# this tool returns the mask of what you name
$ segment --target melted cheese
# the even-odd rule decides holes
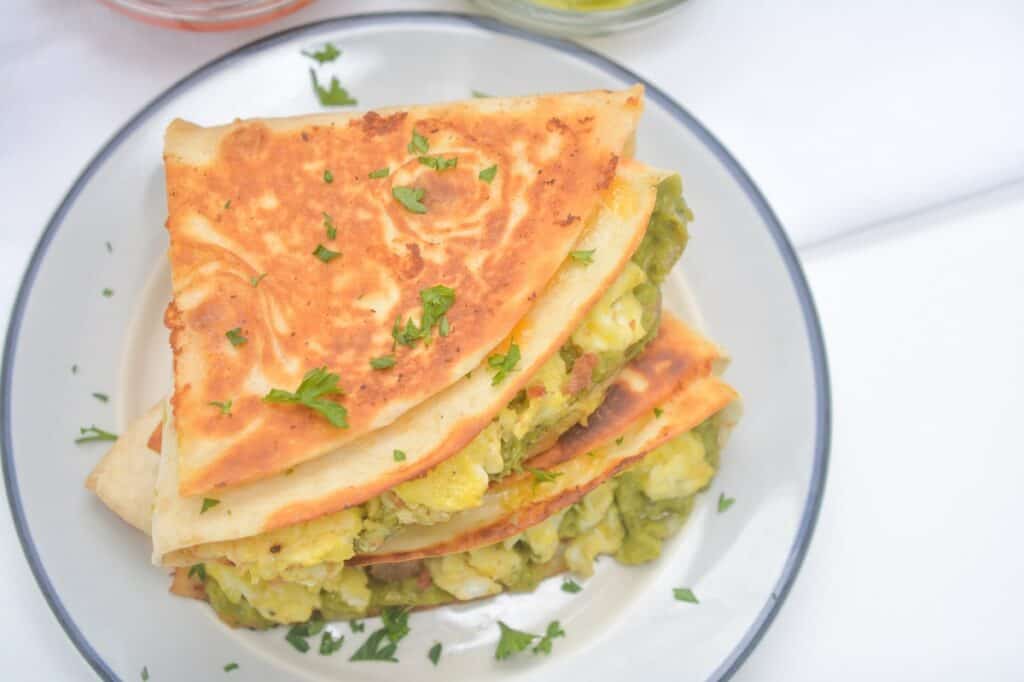
[[[643,338],[645,331],[642,324],[643,306],[632,292],[637,286],[647,281],[647,276],[644,270],[631,261],[622,273],[594,307],[571,337],[573,342],[588,352],[621,351]]]

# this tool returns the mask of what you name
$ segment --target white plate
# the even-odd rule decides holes
[[[112,516],[82,485],[105,445],[74,446],[79,426],[94,424],[118,431],[168,388],[169,366],[161,314],[168,295],[161,153],[163,128],[176,115],[209,125],[244,116],[291,115],[316,109],[303,50],[333,40],[345,54],[320,72],[337,74],[365,108],[466,98],[472,88],[499,95],[625,86],[643,79],[581,47],[524,33],[484,19],[444,14],[389,14],[343,18],[283,32],[220,58],[178,83],[139,113],[98,153],[59,207],[39,242],[18,295],[3,357],[2,420],[4,473],[11,509],[28,561],[49,604],[74,644],[103,679],[137,679],[144,665],[154,680],[221,679],[223,665],[236,660],[244,679],[474,679],[603,680],[727,678],[739,667],[771,621],[794,579],[810,539],[824,484],[829,437],[829,398],[825,355],[812,301],[792,248],[762,196],[736,162],[694,118],[650,84],[638,139],[638,158],[683,173],[686,196],[697,217],[682,264],[665,287],[669,304],[694,319],[688,296],[700,302],[702,325],[735,356],[727,377],[745,396],[746,414],[724,453],[722,470],[685,528],[654,564],[626,569],[606,558],[580,594],[568,596],[553,579],[532,593],[412,615],[412,634],[399,645],[400,664],[348,662],[362,637],[347,632],[343,650],[331,658],[292,650],[280,629],[266,633],[230,630],[219,623],[205,604],[169,596],[166,572],[150,565],[147,539]],[[498,620],[535,632],[557,617],[568,634],[549,657],[525,656],[499,663],[493,659]],[[701,600],[699,606],[673,601],[671,587],[690,586]],[[435,641],[444,642],[444,656],[435,670],[425,655]],[[725,514],[716,513],[715,501],[721,491],[738,500]],[[113,394],[107,405],[90,396],[93,391]]]

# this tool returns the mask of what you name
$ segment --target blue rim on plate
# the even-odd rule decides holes
[[[737,671],[766,632],[793,585],[810,544],[823,497],[828,464],[831,435],[831,394],[825,347],[816,308],[797,255],[777,217],[751,178],[720,142],[701,123],[661,90],[626,68],[585,47],[567,41],[536,35],[484,17],[444,12],[399,12],[363,14],[324,20],[281,31],[226,53],[192,72],[157,96],[117,131],[89,162],[52,215],[32,254],[18,290],[7,333],[0,376],[0,450],[7,498],[21,546],[39,587],[62,628],[91,667],[104,680],[119,679],[85,637],[57,595],[35,548],[21,502],[13,459],[10,413],[13,365],[23,314],[36,276],[49,245],[80,192],[100,166],[122,141],[162,103],[200,80],[238,60],[300,34],[329,26],[343,28],[363,25],[424,20],[465,25],[534,42],[579,58],[628,83],[643,83],[647,97],[657,102],[701,140],[741,187],[767,226],[784,262],[801,305],[806,333],[811,348],[815,379],[816,423],[815,450],[811,479],[798,531],[770,597],[735,648],[713,673],[712,680],[727,680]]]

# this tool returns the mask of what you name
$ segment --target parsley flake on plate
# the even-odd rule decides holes
[[[83,443],[105,441],[116,441],[118,437],[116,434],[100,429],[94,426],[80,428],[80,435],[74,442],[79,444]]]
[[[105,243],[106,249],[109,253],[113,253],[113,249],[112,245],[110,241],[106,241]]]
[[[727,510],[734,504],[735,500],[734,498],[725,497],[724,493],[720,493],[718,500],[717,507],[719,513],[723,513]]]
[[[561,627],[558,620],[551,622],[548,626],[545,634],[538,643],[532,650],[534,654],[542,653],[548,656],[551,652],[553,640],[558,637],[565,637],[565,632]]]
[[[590,250],[579,250],[570,252],[570,256],[575,262],[587,265],[593,263],[593,255],[597,249],[592,249]]]
[[[439,662],[442,652],[442,645],[440,642],[436,642],[430,649],[428,653],[428,657],[435,666],[437,666]]]
[[[203,498],[201,507],[200,514],[204,513],[220,504],[220,500],[212,498]]]
[[[327,42],[321,49],[313,51],[302,51],[301,54],[315,60],[320,64],[328,63],[333,61],[342,54],[333,43]]]
[[[369,362],[370,366],[374,369],[379,370],[387,369],[392,367],[396,364],[395,356],[390,354],[372,358]]]
[[[337,385],[340,379],[339,375],[329,372],[325,366],[308,371],[294,393],[281,389],[273,389],[262,399],[266,402],[271,403],[302,405],[319,413],[337,428],[348,428],[347,419],[347,411],[345,407],[335,402],[323,399],[323,396],[344,393]]]
[[[342,647],[345,638],[342,634],[335,639],[329,631],[323,631],[319,649],[319,655],[331,655],[336,652]]]
[[[425,190],[421,188],[396,186],[391,189],[394,198],[412,213],[423,214],[427,212],[426,206],[421,201],[425,194]]]
[[[240,326],[227,331],[225,334],[226,338],[230,341],[231,345],[235,347],[246,344],[248,339],[241,332]]]
[[[239,664],[235,662],[231,662],[227,664],[223,667],[224,672],[230,672],[239,668]]]
[[[500,636],[495,653],[496,660],[503,660],[526,649],[539,636],[516,630],[510,627],[503,622],[499,620],[498,624],[500,628]]]
[[[484,182],[491,183],[495,177],[498,169],[498,165],[493,165],[480,171],[477,177]]]
[[[580,592],[584,588],[572,579],[567,578],[563,582],[561,586],[561,591],[569,593],[576,593]]]
[[[489,98],[494,97],[489,94],[482,91],[476,90],[471,90],[472,98]]]
[[[95,392],[90,394],[95,398],[101,402],[106,403],[109,401],[109,396],[103,393]]]
[[[690,588],[673,588],[673,593],[675,600],[695,604],[699,603],[697,598]]]
[[[365,623],[360,620],[350,620],[349,625],[353,633],[357,633],[365,631]]]
[[[493,355],[488,358],[488,363],[490,367],[495,369],[496,371],[492,379],[492,387],[501,383],[509,373],[513,371],[521,356],[518,344],[512,343],[505,354],[497,354]]]
[[[322,244],[318,244],[316,248],[311,254],[326,264],[341,255],[340,252],[336,252],[326,248]]]
[[[114,290],[110,288],[104,288],[101,293],[105,297],[109,298],[113,296],[114,294]]]
[[[142,682],[146,682],[150,679],[148,669],[145,665],[141,671],[140,675]]]
[[[429,143],[426,137],[422,136],[414,129],[412,132],[412,136],[410,141],[407,146],[407,152],[414,154],[426,154],[429,150]]]
[[[233,401],[231,399],[222,402],[218,401],[210,401],[207,405],[218,407],[220,410],[221,415],[230,415]]]
[[[328,88],[324,88],[319,82],[314,70],[310,68],[310,74],[312,86],[319,101],[322,106],[347,106],[356,105],[358,101],[350,95],[348,91],[341,86],[340,82],[336,76],[332,76]]]

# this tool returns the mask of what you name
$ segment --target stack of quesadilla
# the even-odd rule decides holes
[[[686,246],[690,219],[679,177],[632,159],[633,136],[642,108],[642,87],[621,91],[501,98],[343,114],[242,121],[211,129],[176,120],[166,131],[165,155],[173,297],[165,313],[174,363],[173,394],[129,427],[89,477],[88,486],[114,512],[152,537],[153,563],[174,569],[173,592],[207,600],[226,623],[251,627],[372,615],[388,607],[426,607],[534,588],[543,578],[568,570],[587,577],[601,554],[631,565],[655,559],[713,477],[728,429],[737,417],[737,394],[718,377],[726,358],[717,346],[662,309],[660,287]]]

